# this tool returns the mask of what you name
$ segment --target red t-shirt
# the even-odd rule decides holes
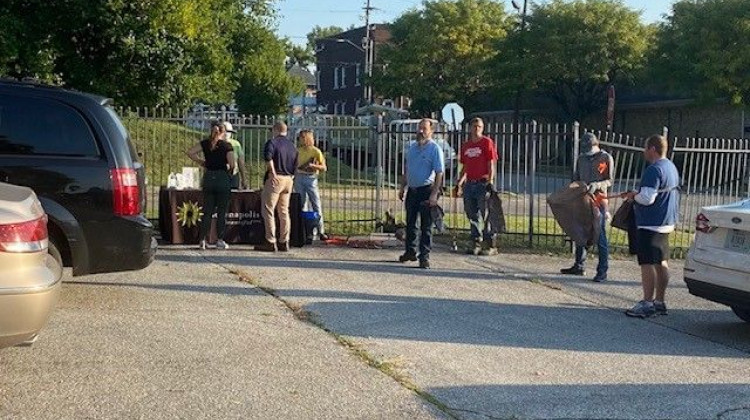
[[[488,179],[490,175],[489,166],[489,161],[498,160],[498,155],[494,143],[489,137],[484,136],[476,142],[468,140],[462,144],[461,151],[460,161],[463,166],[468,181],[476,181],[484,178]]]

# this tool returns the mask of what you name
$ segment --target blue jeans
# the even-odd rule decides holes
[[[470,222],[471,234],[472,240],[479,241],[480,237],[487,242],[491,242],[493,238],[488,225],[485,220],[487,209],[487,182],[467,181],[463,189],[463,199],[465,212]]]
[[[600,233],[597,244],[598,252],[598,256],[597,275],[605,275],[608,270],[608,256],[609,254],[608,243],[606,235],[606,207],[602,204],[600,207],[600,217],[601,221],[600,228]],[[575,255],[575,263],[574,267],[583,269],[587,258],[587,249],[583,246],[576,246]]]
[[[301,194],[301,205],[304,210],[308,198],[310,201],[311,210],[317,212],[319,216],[318,223],[318,230],[319,234],[324,234],[323,215],[321,207],[321,201],[319,192],[317,175],[312,175],[296,173],[294,180],[294,192]]]
[[[423,203],[429,200],[431,193],[431,186],[424,186],[416,188],[409,188],[407,192],[405,201],[406,217],[406,231],[405,254],[410,255],[417,255],[417,216],[420,220],[420,230],[419,253],[418,258],[422,261],[428,261],[432,243],[432,216],[430,207]]]

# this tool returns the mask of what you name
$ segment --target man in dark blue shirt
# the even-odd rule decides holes
[[[293,142],[287,138],[287,125],[282,122],[278,122],[273,125],[272,131],[273,137],[266,142],[264,148],[264,158],[266,162],[266,171],[261,198],[261,210],[265,228],[265,243],[255,247],[255,250],[273,252],[278,250],[283,252],[288,251],[289,245],[291,220],[289,213],[289,207],[290,199],[293,188],[293,178],[298,162],[297,149]],[[280,229],[278,242],[276,236],[276,223],[274,215],[274,211],[278,211]]]
[[[626,315],[634,317],[644,318],[656,315],[666,315],[665,293],[669,278],[669,274],[667,261],[670,253],[669,242],[669,234],[674,231],[678,217],[680,177],[677,168],[666,156],[668,147],[666,137],[655,135],[647,139],[644,154],[645,159],[649,164],[642,177],[639,191],[624,193],[622,197],[636,200],[634,204],[637,231],[637,257],[641,270],[643,297],[634,307],[626,311]]]

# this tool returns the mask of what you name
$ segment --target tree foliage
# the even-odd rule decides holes
[[[305,68],[315,63],[314,52],[306,46],[302,46],[295,44],[288,40],[285,43],[286,54],[287,58],[286,65],[287,70],[295,65]]]
[[[489,62],[495,54],[494,44],[505,36],[507,19],[502,4],[488,0],[437,0],[423,3],[423,9],[406,12],[391,25],[391,42],[379,50],[372,80],[375,91],[384,96],[407,96],[412,98],[412,108],[418,113],[424,114],[438,110],[445,102],[458,101],[470,110],[480,107],[490,86]]]
[[[233,52],[239,71],[239,87],[234,97],[241,112],[255,114],[275,114],[285,110],[290,93],[301,91],[300,81],[287,75],[284,64],[286,53],[284,43],[276,38],[272,32],[265,28],[254,28],[254,30],[246,30],[238,31],[233,42]]]
[[[317,25],[306,35],[307,39],[307,49],[314,53],[316,45],[315,45],[317,40],[323,38],[330,37],[345,31],[343,28],[336,26],[332,26],[322,27]],[[353,30],[353,27],[348,28]]]
[[[711,100],[721,97],[729,98],[733,104],[750,105],[750,50],[747,45],[750,40],[750,0],[683,0],[673,4],[673,12],[661,27],[655,64],[657,78],[674,92],[704,100]]]
[[[231,101],[236,90],[249,73],[247,57],[267,47],[274,51],[283,50],[275,36],[255,36],[261,32],[271,33],[268,28],[273,19],[272,0],[59,0],[52,2],[41,0],[7,0],[0,5],[0,21],[6,33],[0,42],[0,73],[14,77],[30,76],[86,91],[90,91],[113,97],[121,103],[136,106],[185,105],[197,100],[214,103]],[[263,58],[277,60],[266,65],[284,75],[283,54],[265,54]],[[264,42],[268,44],[240,44],[234,41],[241,38]]]
[[[640,21],[640,13],[625,6],[621,0],[576,0],[571,2],[554,0],[534,7],[528,19],[528,24],[524,31],[516,30],[499,44],[494,69],[500,92],[507,96],[523,90],[552,100],[560,117],[570,120],[579,119],[602,108],[606,101],[606,89],[609,84],[622,85],[631,84],[644,65],[649,46],[652,42],[654,30]]]

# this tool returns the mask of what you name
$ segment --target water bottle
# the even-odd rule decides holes
[[[177,188],[178,185],[177,180],[176,174],[172,172],[168,176],[167,188]]]

